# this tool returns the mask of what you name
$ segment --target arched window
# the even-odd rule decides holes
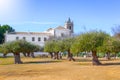
[[[71,26],[69,26],[70,31],[71,30]]]

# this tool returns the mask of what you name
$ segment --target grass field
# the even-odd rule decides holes
[[[104,59],[100,59],[103,64],[104,65],[98,66],[93,66],[91,63],[91,59],[82,59],[84,58],[79,59],[78,58],[76,62],[70,62],[66,60],[55,61],[48,58],[43,59],[39,58],[33,58],[35,59],[29,58],[22,58],[22,62],[23,60],[24,64],[12,64],[13,58],[8,58],[9,63],[8,64],[4,64],[0,65],[0,80],[120,80],[120,59],[107,61]],[[0,59],[1,61],[4,59]]]

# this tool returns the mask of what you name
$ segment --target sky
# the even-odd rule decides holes
[[[112,32],[111,28],[116,26],[120,24],[120,0],[0,0],[0,23],[1,25],[6,24],[10,25],[12,27],[17,31],[22,32],[41,32],[46,30],[51,27],[52,28],[54,28],[60,25],[63,26],[64,26],[65,21],[67,21],[70,16],[71,19],[74,23],[74,31],[77,35],[78,34],[82,32],[93,30],[100,30],[105,31],[108,33],[112,34]]]

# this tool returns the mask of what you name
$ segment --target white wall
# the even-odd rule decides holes
[[[48,31],[45,31],[52,34],[53,37],[55,33],[54,34],[54,29],[52,29]]]
[[[27,38],[25,40],[32,43],[42,46],[44,46],[45,43],[44,38],[49,39],[50,36],[62,37],[64,37],[60,35],[63,34],[65,36],[70,36],[71,34],[69,29],[55,29],[53,30],[52,30],[49,32],[47,32],[43,34],[29,34],[31,33],[22,34],[18,33],[20,34],[14,34],[6,33],[5,36],[5,42],[12,41],[16,40],[16,37],[19,37],[19,39],[23,39],[23,37]],[[32,37],[36,38],[35,39],[35,41],[32,41]],[[38,41],[39,36],[41,39],[41,41]],[[47,34],[49,33],[50,35]],[[50,34],[50,33],[51,33],[52,34]]]
[[[62,37],[61,34],[64,34],[66,36],[70,36],[70,30],[64,29],[58,30],[60,29],[55,29],[55,36],[58,37]]]
[[[44,46],[44,41],[45,43],[44,38],[45,36],[48,40],[49,36],[47,35],[37,35],[33,34],[35,35],[31,34],[25,34],[27,35],[23,34],[6,34],[5,37],[5,42],[13,41],[16,40],[16,37],[19,37],[19,39],[23,39],[24,36],[26,39],[26,41],[36,44],[42,46]],[[36,38],[35,39],[35,41],[32,41],[32,37]],[[41,39],[41,41],[38,41],[38,37],[42,38]]]

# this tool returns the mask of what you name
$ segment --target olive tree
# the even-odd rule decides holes
[[[26,41],[22,40],[17,40],[19,41],[14,41],[6,43],[5,42],[2,46],[1,44],[1,49],[0,49],[2,53],[6,54],[7,53],[13,53],[14,55],[15,64],[21,64],[22,62],[20,57],[20,53],[24,52],[27,53],[27,51],[31,52],[38,51],[39,49],[40,48],[36,45],[34,45]]]
[[[54,48],[53,45],[54,44],[53,41],[48,41],[45,43],[44,50],[44,51],[49,53],[51,57],[52,59],[53,57],[53,51],[54,53],[53,48]]]
[[[102,35],[106,37],[105,38],[103,42],[103,45],[98,47],[97,49],[99,53],[100,52],[104,53],[107,60],[110,60],[110,55],[113,51],[112,52],[113,46],[112,44],[114,39],[112,39],[114,38],[109,35]]]
[[[6,56],[10,51],[10,46],[11,48],[10,43],[3,43],[0,47],[0,52],[3,53],[3,57],[6,58]]]
[[[109,61],[110,57],[110,53],[112,53],[113,56],[114,54],[115,58],[118,52],[119,54],[120,50],[120,40],[117,38],[108,36],[108,39],[106,40],[104,40],[103,46],[101,46],[97,49],[101,52],[102,52],[106,53],[106,57]]]
[[[75,61],[75,58],[74,60],[73,55],[70,51],[71,46],[75,40],[75,38],[67,38],[69,37],[65,38],[53,39],[46,42],[44,47],[44,51],[49,52],[51,54],[51,58],[53,56],[52,53],[54,53],[54,58],[57,58],[57,59],[61,58],[60,54],[61,55],[60,51],[61,52],[67,51],[68,55],[68,58],[71,62],[71,60]],[[58,53],[60,53],[59,57],[58,57]]]
[[[70,50],[70,49],[73,44],[75,40],[75,38],[65,38],[67,39],[63,39],[62,42],[62,51],[67,51],[68,55],[68,57],[67,57],[70,62],[72,60],[75,61],[74,57],[73,59],[73,55]]]
[[[52,41],[54,42],[53,45],[54,57],[54,59],[61,59],[61,55],[59,53],[61,52],[62,48],[61,40],[55,40],[57,41]]]
[[[31,57],[33,57],[34,59],[35,55],[34,57],[34,52],[39,51],[40,51],[42,47],[41,47],[38,45],[36,45],[26,41],[21,41],[20,47],[21,45],[22,47],[22,49],[21,50],[25,57],[26,57],[26,53],[29,58],[31,53]]]
[[[103,45],[104,40],[106,40],[108,36],[108,34],[104,32],[100,31],[90,31],[92,32],[87,32],[80,35],[74,43],[71,48],[71,50],[73,53],[80,52],[88,51],[89,53],[91,50],[92,54],[92,61],[93,65],[97,65],[101,64],[99,60],[98,59],[97,52],[100,46],[104,46]]]
[[[45,43],[44,50],[45,52],[49,52],[51,56],[51,58],[57,59],[61,58],[59,57],[59,53],[62,49],[61,42],[61,40],[50,40],[52,41],[48,41]],[[54,52],[54,56],[53,54]]]
[[[116,39],[112,42],[112,47],[113,45],[112,50],[114,53],[116,58],[117,53],[119,53],[120,51],[120,40]]]

